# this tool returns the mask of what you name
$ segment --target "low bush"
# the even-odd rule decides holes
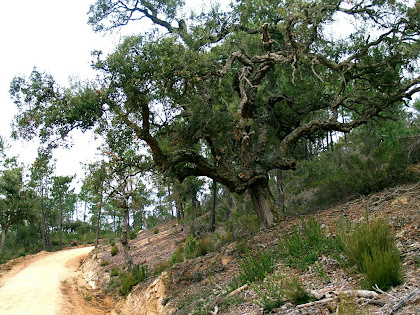
[[[109,261],[107,260],[105,260],[101,262],[100,266],[108,266],[109,265]]]
[[[111,248],[111,256],[115,256],[118,252],[118,248],[117,245],[113,245]]]
[[[366,285],[369,289],[373,285],[378,285],[381,289],[385,290],[402,282],[402,268],[399,253],[391,226],[381,218],[370,221],[367,220],[354,226],[349,233],[343,235],[344,251],[347,257],[349,264],[357,267],[357,270],[364,274],[366,279]]]
[[[191,236],[189,236],[186,240],[184,250],[185,256],[188,260],[189,259],[196,257],[197,245],[197,240],[195,237]]]
[[[284,292],[286,298],[296,305],[306,303],[310,301],[311,301],[312,297],[311,296],[305,288],[303,284],[299,281],[299,278],[295,277],[289,281],[285,281],[283,285],[285,289]]]
[[[239,274],[239,283],[242,285],[246,283],[251,283],[257,280],[263,280],[267,275],[272,273],[274,269],[276,256],[273,251],[269,250],[263,251],[261,250],[254,254],[250,251],[247,251],[247,253],[240,263],[242,270]]]
[[[154,234],[158,234],[159,233],[159,229],[157,228],[154,229]]]
[[[213,251],[214,249],[214,244],[212,240],[210,238],[206,237],[199,240],[198,245],[196,251],[196,256],[204,256],[208,253]]]
[[[181,246],[179,247],[178,247],[176,251],[171,255],[168,261],[170,267],[177,263],[183,262],[184,258],[183,254],[184,250],[185,249]]]
[[[121,282],[121,286],[119,290],[120,295],[125,296],[129,295],[128,294],[134,286],[143,281],[147,278],[148,274],[148,266],[146,265],[135,265],[132,271],[124,274],[121,274],[120,276],[122,280]]]
[[[118,268],[117,267],[113,267],[111,271],[110,276],[113,277],[118,276],[119,272]]]
[[[130,240],[134,240],[137,236],[137,235],[136,231],[130,231],[129,236]]]
[[[170,263],[165,261],[161,261],[161,262],[156,263],[153,268],[153,275],[156,276],[160,274],[164,271],[170,267]]]
[[[304,270],[310,265],[317,261],[318,257],[323,253],[327,252],[331,253],[339,251],[342,248],[339,239],[328,238],[318,222],[310,216],[307,221],[302,221],[302,227],[299,229],[294,225],[290,234],[285,236],[279,240],[279,255],[286,264],[292,267]]]
[[[269,312],[276,308],[280,307],[285,303],[283,286],[282,285],[282,279],[274,275],[275,276],[270,276],[265,279],[262,282],[253,284],[252,287],[255,292],[259,298],[257,304],[263,308],[265,312]]]

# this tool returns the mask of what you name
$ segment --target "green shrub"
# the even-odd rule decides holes
[[[132,273],[134,277],[134,278],[137,282],[136,284],[143,281],[147,278],[148,274],[148,266],[146,265],[135,265],[133,268]]]
[[[155,276],[160,274],[164,271],[170,267],[170,266],[169,262],[163,261],[156,263],[153,268],[153,275]]]
[[[366,275],[366,287],[370,288],[375,285],[384,290],[386,290],[393,286],[395,286],[402,283],[403,276],[401,263],[400,258],[398,251],[394,250],[390,250],[382,251],[376,248],[372,250],[371,255],[366,253],[363,258],[363,269]]]
[[[184,259],[183,255],[184,249],[181,245],[180,247],[178,247],[176,251],[171,255],[168,261],[170,267],[172,267],[174,264],[182,262]]]
[[[197,240],[195,237],[191,236],[189,236],[186,240],[184,249],[185,257],[188,259],[196,257],[197,245]]]
[[[317,261],[318,258],[322,253],[338,251],[341,247],[338,239],[332,239],[327,237],[320,225],[313,217],[309,217],[307,221],[303,221],[301,229],[299,229],[295,226],[293,226],[292,231],[289,235],[284,236],[284,238],[279,240],[279,255],[287,265],[304,270],[310,265]]]
[[[157,228],[154,229],[154,234],[158,234],[159,233],[159,229]]]
[[[263,280],[267,274],[271,274],[273,272],[275,263],[275,254],[270,249],[265,251],[258,251],[255,255],[251,251],[247,251],[247,255],[244,257],[240,263],[242,270],[239,274],[239,281],[241,285],[247,283],[251,283],[257,280]]]
[[[132,273],[128,273],[123,277],[121,286],[119,290],[120,295],[125,296],[127,296],[130,291],[131,291],[132,287],[136,285],[137,284],[134,277]]]
[[[284,300],[284,292],[282,286],[282,279],[280,279],[276,276],[267,277],[264,281],[252,285],[252,287],[256,293],[259,298],[257,304],[262,307],[264,311],[268,312],[283,305],[285,301]]]
[[[121,274],[120,276],[122,280],[121,282],[121,286],[119,290],[120,295],[125,296],[129,295],[128,294],[134,286],[143,281],[147,278],[148,273],[148,269],[147,265],[135,265],[132,271],[124,274]]]
[[[134,240],[137,236],[137,235],[136,231],[132,231],[134,230],[130,231],[129,236],[130,240]]]
[[[101,262],[100,266],[105,266],[109,265],[109,261],[107,260],[105,260]]]
[[[118,248],[117,245],[115,245],[111,247],[111,256],[115,256],[118,252]]]
[[[198,245],[196,252],[196,256],[204,256],[208,253],[213,251],[214,249],[214,245],[211,239],[207,237],[206,237],[199,240]]]
[[[287,299],[289,299],[292,303],[296,305],[305,303],[310,302],[312,298],[301,282],[299,280],[296,276],[292,280],[284,282],[285,291],[284,293]]]
[[[344,244],[344,251],[348,259],[348,264],[356,266],[358,270],[365,275],[367,288],[377,284],[381,289],[385,290],[393,286],[400,284],[402,280],[402,270],[400,257],[393,232],[390,225],[381,218],[371,221],[367,221],[357,224],[349,233],[342,236]]]
[[[119,272],[118,268],[117,267],[113,267],[111,271],[110,276],[113,277],[118,276]]]

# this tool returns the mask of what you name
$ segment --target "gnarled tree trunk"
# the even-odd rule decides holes
[[[273,225],[277,221],[281,218],[280,210],[275,202],[268,185],[268,179],[263,179],[257,181],[249,190],[254,208],[257,214],[260,226],[260,229],[264,229]]]

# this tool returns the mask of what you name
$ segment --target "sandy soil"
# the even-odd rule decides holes
[[[3,285],[0,289],[0,314],[41,314],[45,315],[52,314],[68,314],[68,303],[69,297],[64,296],[65,292],[62,287],[74,276],[80,262],[94,247],[86,247],[51,253],[45,253],[35,258],[21,270],[18,266],[2,279]],[[18,272],[14,271],[17,267]]]

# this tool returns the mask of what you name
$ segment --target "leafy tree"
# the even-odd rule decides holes
[[[59,215],[58,214],[59,220],[58,228],[59,232],[59,242],[60,250],[62,247],[62,240],[63,220],[63,216],[72,211],[75,202],[74,193],[74,189],[70,189],[69,185],[75,177],[73,176],[56,176],[52,178],[52,185],[51,194],[54,199],[54,203],[57,208]]]
[[[30,218],[31,203],[33,199],[31,197],[30,191],[25,189],[22,179],[22,168],[18,167],[3,170],[0,175],[0,223],[1,231],[0,252],[0,256],[2,255],[6,239],[7,233],[12,225],[21,223]]]
[[[288,170],[297,168],[291,150],[302,139],[333,131],[348,132],[376,118],[389,118],[390,113],[420,90],[418,72],[420,11],[418,4],[410,8],[401,1],[351,1],[339,0],[317,1],[274,1],[264,2],[247,0],[233,3],[226,13],[216,6],[201,14],[193,14],[187,19],[181,16],[184,1],[174,0],[133,1],[129,0],[97,0],[90,10],[89,22],[96,31],[110,30],[147,17],[157,28],[156,32],[126,38],[114,53],[103,59],[98,51],[94,67],[103,75],[95,82],[79,83],[66,88],[59,88],[52,77],[34,70],[29,79],[15,78],[11,85],[11,94],[20,110],[16,118],[15,135],[29,138],[38,135],[52,146],[58,145],[75,127],[83,130],[94,129],[105,137],[118,129],[120,141],[145,143],[158,170],[183,180],[190,176],[206,176],[226,186],[230,191],[238,193],[249,192],[262,229],[281,219],[281,212],[275,203],[268,185],[268,172],[275,169]],[[343,40],[330,35],[342,17],[356,21],[348,28],[350,35]]]
[[[83,182],[82,189],[83,194],[86,198],[91,200],[97,208],[97,215],[95,245],[95,249],[98,245],[99,235],[102,209],[106,199],[106,194],[109,189],[109,173],[107,167],[106,162],[102,161],[101,162],[97,162],[87,165],[87,173],[85,178]]]
[[[47,150],[48,151],[39,150],[38,155],[31,167],[31,179],[29,185],[34,188],[36,194],[38,198],[37,203],[38,208],[41,214],[41,229],[40,227],[43,243],[43,249],[51,250],[50,225],[49,220],[51,216],[48,206],[48,200],[51,183],[51,179],[54,168],[50,163],[51,159],[51,152]]]

